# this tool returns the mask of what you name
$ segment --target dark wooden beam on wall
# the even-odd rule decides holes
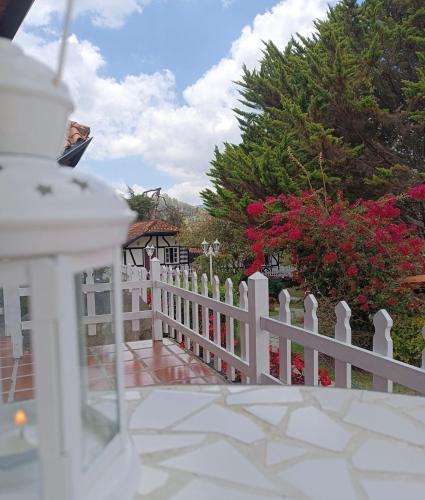
[[[13,39],[35,0],[0,0],[0,37],[3,37]]]

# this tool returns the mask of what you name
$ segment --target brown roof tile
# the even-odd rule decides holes
[[[75,144],[80,140],[84,141],[89,137],[90,131],[90,127],[86,126],[74,121],[70,121],[66,142],[65,145],[65,150],[69,148]]]
[[[127,242],[133,241],[138,238],[144,235],[149,235],[161,233],[178,233],[178,228],[164,221],[158,220],[151,220],[149,221],[142,221],[134,223],[129,227]]]

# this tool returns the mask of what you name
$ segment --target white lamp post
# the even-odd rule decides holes
[[[205,239],[204,239],[202,243],[201,244],[202,249],[205,255],[209,257],[210,277],[210,281],[212,285],[213,281],[213,269],[212,258],[214,257],[218,254],[220,246],[220,242],[216,239],[211,246]]]
[[[146,252],[150,260],[151,260],[155,252],[155,247],[152,245],[146,247]]]
[[[18,292],[19,287],[26,286],[30,291],[31,351],[15,361],[18,368],[25,359],[34,367],[32,390],[17,392],[7,387],[0,388],[0,500],[128,500],[134,496],[139,473],[138,460],[128,439],[123,399],[123,382],[120,347],[122,338],[121,303],[120,278],[120,252],[133,216],[126,204],[114,191],[98,180],[69,169],[59,168],[55,160],[63,145],[68,117],[73,107],[66,87],[54,80],[55,75],[43,65],[26,56],[8,40],[0,38],[0,259],[0,289]],[[100,267],[112,268],[113,298],[111,308],[113,327],[106,346],[99,346],[109,357],[109,365],[98,384],[92,382],[88,364],[98,362],[90,359],[83,319],[84,303],[81,288],[81,272]],[[16,332],[22,330],[21,317],[16,317]]]

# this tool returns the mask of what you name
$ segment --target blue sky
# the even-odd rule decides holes
[[[141,190],[160,186],[171,195],[193,203],[199,203],[199,191],[209,183],[206,176],[215,144],[221,146],[224,141],[238,142],[239,132],[232,110],[237,101],[236,87],[232,82],[240,77],[242,64],[246,63],[251,68],[256,67],[261,57],[261,41],[270,39],[283,48],[294,31],[309,34],[312,29],[312,20],[325,15],[328,3],[324,0],[121,0],[76,0],[76,15],[72,26],[65,77],[76,105],[73,118],[92,127],[94,140],[78,168],[97,175],[119,188],[127,184]],[[16,41],[29,53],[54,67],[56,63],[64,0],[37,0]]]

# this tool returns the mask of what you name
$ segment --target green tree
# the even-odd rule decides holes
[[[127,201],[130,208],[137,213],[137,220],[140,221],[150,220],[155,209],[156,204],[154,200],[147,196],[142,194],[136,194],[132,188],[127,186],[128,194]]]
[[[240,226],[228,220],[219,219],[210,215],[204,210],[200,209],[196,215],[185,219],[179,233],[179,241],[181,245],[191,248],[201,248],[201,244],[204,238],[211,243],[216,239],[221,242],[218,260],[222,263],[223,267],[234,268],[240,267],[251,255],[250,244]]]
[[[342,0],[334,8],[330,8],[326,20],[315,22],[315,32],[309,39],[299,36],[291,40],[282,52],[271,42],[265,44],[263,58],[259,69],[251,71],[245,68],[239,87],[242,106],[235,110],[243,138],[239,145],[225,144],[223,150],[216,149],[209,174],[214,188],[201,193],[209,214],[246,224],[245,208],[249,202],[282,193],[297,193],[301,190],[322,185],[324,176],[331,195],[341,189],[350,200],[360,197],[375,199],[389,192],[397,194],[419,181],[425,170],[425,8],[423,0],[365,0],[360,6],[356,0]],[[324,174],[319,167],[318,156],[323,155]],[[291,150],[299,161],[291,161]]]

